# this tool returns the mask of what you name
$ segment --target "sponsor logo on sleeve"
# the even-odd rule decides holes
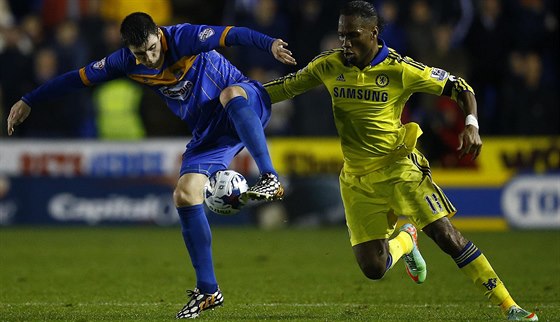
[[[450,74],[446,71],[442,69],[437,68],[433,68],[431,72],[431,77],[436,79],[439,81],[445,80],[449,75]]]
[[[207,28],[205,29],[199,33],[198,37],[201,42],[205,42],[207,40],[216,33],[214,31],[212,28]]]
[[[105,65],[106,61],[106,58],[101,59],[103,60],[97,61],[97,62],[93,64],[93,68],[99,70],[103,69]]]

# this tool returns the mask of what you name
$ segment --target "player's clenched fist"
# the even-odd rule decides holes
[[[477,128],[473,126],[466,126],[463,132],[459,133],[459,146],[456,150],[460,151],[459,158],[461,158],[467,154],[472,154],[472,160],[476,159],[480,153],[482,148],[482,141],[478,132]]]
[[[12,107],[9,115],[7,121],[7,127],[8,135],[12,135],[14,131],[14,127],[22,123],[29,115],[31,111],[30,106],[20,99],[19,101],[15,103]]]

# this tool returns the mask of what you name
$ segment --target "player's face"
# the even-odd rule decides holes
[[[368,25],[367,21],[357,16],[348,16],[343,15],[339,16],[338,33],[339,38],[342,43],[343,53],[345,58],[349,63],[358,67],[363,68],[369,64],[377,52],[377,40],[378,30],[376,26]]]
[[[161,36],[158,32],[158,34],[150,34],[146,42],[142,45],[137,47],[135,46],[129,46],[129,48],[139,62],[149,68],[153,68],[154,69],[159,67],[164,57],[162,53]]]

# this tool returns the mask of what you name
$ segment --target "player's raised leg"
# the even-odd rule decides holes
[[[279,180],[278,175],[272,164],[267,145],[262,121],[260,116],[256,113],[255,109],[263,109],[262,101],[254,89],[250,87],[255,85],[243,84],[228,87],[221,92],[220,97],[220,101],[226,110],[236,129],[238,136],[246,147],[258,166],[260,172],[260,176],[256,184],[248,190],[247,196],[252,199],[261,199],[270,200],[281,199],[284,194],[284,189]]]
[[[486,296],[493,304],[499,306],[508,320],[519,321],[538,321],[538,317],[535,314],[522,309],[517,305],[483,253],[470,241],[464,238],[460,232],[452,225],[448,218],[441,218],[423,228],[423,231],[431,238],[432,238],[441,249],[452,257],[462,272],[470,278],[473,282]]]

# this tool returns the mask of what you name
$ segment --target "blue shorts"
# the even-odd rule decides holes
[[[224,107],[218,102],[212,119],[207,128],[202,131],[193,131],[193,137],[187,145],[186,150],[183,155],[180,176],[186,173],[200,173],[210,175],[219,170],[227,169],[234,156],[240,152],[244,147],[237,133],[234,125]],[[271,104],[269,95],[261,84],[255,81],[249,80],[249,81],[228,85],[242,87],[246,92],[249,105],[255,112],[260,119],[263,129],[268,124],[271,114]]]

